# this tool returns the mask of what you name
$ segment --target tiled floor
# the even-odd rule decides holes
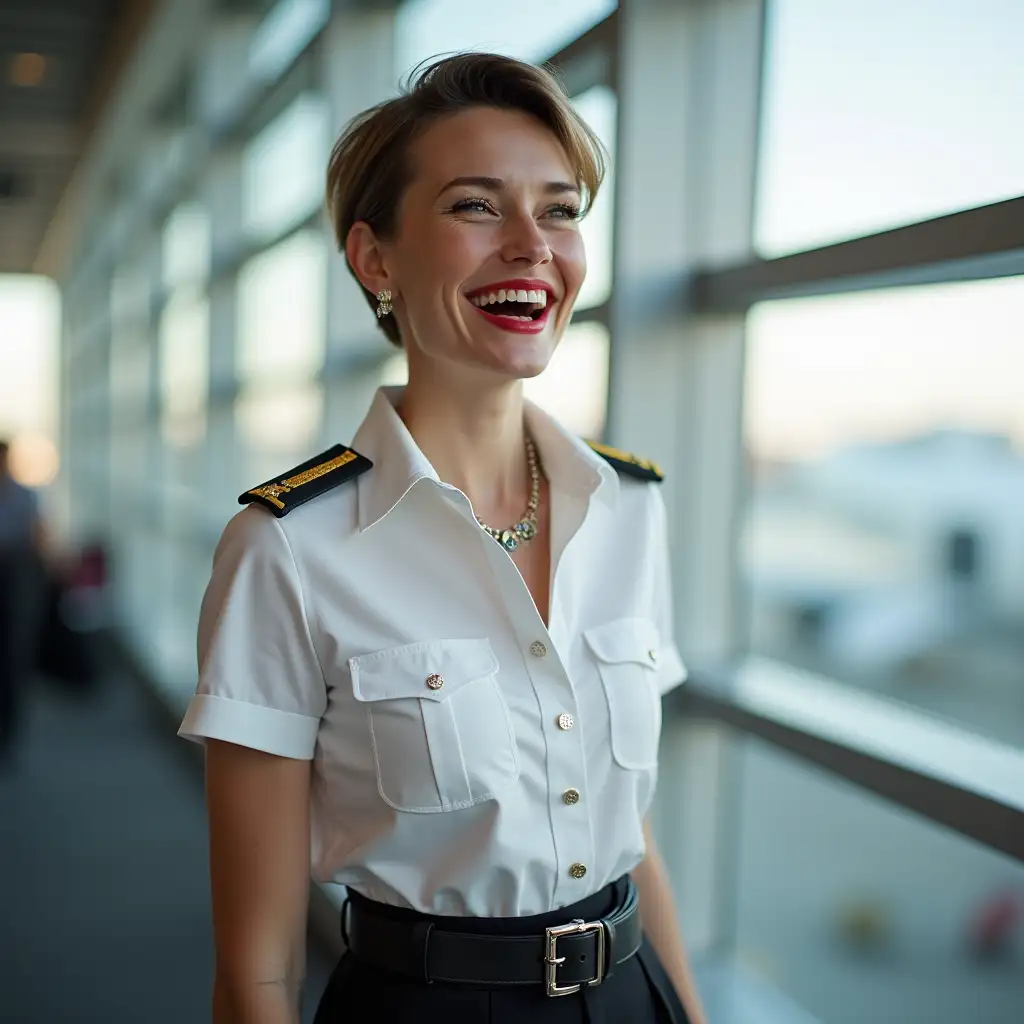
[[[90,699],[80,699],[40,682],[27,692],[24,727],[14,763],[0,767],[0,1020],[5,1024],[137,1024],[198,1024],[209,1019],[212,955],[202,782],[198,766],[167,720],[131,679],[112,671]],[[309,1020],[331,966],[326,954],[311,940],[305,1021]]]

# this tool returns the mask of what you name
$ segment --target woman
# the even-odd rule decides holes
[[[297,1022],[309,875],[348,886],[342,924],[348,947],[319,1005],[317,1024],[365,1021],[704,1022],[676,924],[664,868],[644,820],[654,791],[661,694],[685,676],[672,635],[664,508],[657,467],[623,453],[597,452],[523,398],[522,381],[543,371],[567,325],[586,267],[577,220],[601,184],[601,147],[546,71],[502,57],[469,53],[426,68],[407,94],[367,112],[348,127],[330,157],[328,197],[338,242],[388,338],[408,353],[408,386],[380,388],[354,440],[246,493],[218,548],[199,627],[200,681],[180,734],[206,743],[212,892],[217,954],[214,1017],[217,1024]]]

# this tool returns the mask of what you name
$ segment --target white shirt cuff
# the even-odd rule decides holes
[[[314,753],[320,722],[317,718],[208,694],[195,694],[191,699],[181,726],[177,735],[201,744],[208,738],[229,742],[281,756],[303,760],[311,760]]]

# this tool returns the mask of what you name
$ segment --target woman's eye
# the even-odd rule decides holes
[[[550,209],[549,213],[557,219],[576,220],[580,217],[580,208],[574,204],[566,203],[564,204],[558,204]]]
[[[465,212],[484,213],[489,212],[491,208],[489,203],[483,199],[465,199],[455,203],[452,208],[452,212]]]

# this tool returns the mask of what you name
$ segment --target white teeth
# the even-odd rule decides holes
[[[473,305],[480,307],[507,302],[531,303],[539,309],[546,308],[548,301],[548,292],[544,289],[533,290],[519,289],[506,289],[502,288],[490,293],[475,296],[470,299]],[[516,319],[532,319],[532,317],[516,317]]]

